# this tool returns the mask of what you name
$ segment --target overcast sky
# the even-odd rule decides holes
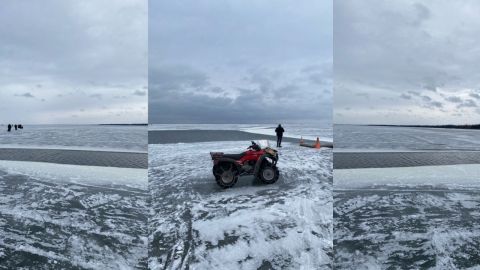
[[[332,1],[308,0],[304,1],[284,0],[259,1],[247,0],[183,0],[179,1],[151,1],[149,7],[149,119],[151,123],[264,123],[292,121],[313,121],[324,123],[332,123]]]
[[[480,123],[480,12],[480,1],[474,0],[424,0],[420,1],[404,0],[389,1],[373,0],[347,0],[334,2],[334,54],[335,92],[334,97],[335,123],[388,124],[447,124]]]
[[[147,1],[129,0],[89,0],[85,1],[67,0],[2,0],[0,11],[0,124],[11,123],[37,124],[60,123],[74,124],[89,123],[145,123],[147,119]]]

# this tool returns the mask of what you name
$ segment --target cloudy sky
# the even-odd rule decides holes
[[[332,1],[307,0],[303,1],[285,0],[255,1],[219,0],[183,0],[179,1],[151,1],[149,7],[149,119],[151,123],[258,123],[312,121],[319,123],[332,123]]]
[[[129,0],[89,0],[85,1],[65,0],[5,0],[1,2],[0,17],[0,125],[11,122],[29,124],[39,124],[62,123],[70,124],[95,123],[145,123],[147,119],[147,64],[148,58],[147,45],[147,1]]]
[[[420,1],[404,0],[389,1],[373,0],[347,0],[334,2],[334,60],[335,86],[334,93],[335,123],[386,124],[447,124],[480,123],[480,21],[479,17],[480,1],[474,0],[424,0]]]

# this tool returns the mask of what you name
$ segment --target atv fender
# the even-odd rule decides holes
[[[268,156],[267,154],[263,154],[257,161],[255,165],[254,172],[254,174],[257,178],[260,171],[260,169],[263,163]],[[274,162],[274,166],[275,164],[275,159],[272,158]]]
[[[233,163],[235,167],[236,167],[239,172],[241,171],[241,167],[234,159],[226,158],[218,158],[220,159],[216,159],[214,164],[216,165],[222,163]]]

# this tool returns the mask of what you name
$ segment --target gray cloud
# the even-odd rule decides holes
[[[432,98],[428,96],[425,95],[421,96],[421,97],[424,102],[428,102],[427,103],[432,101]]]
[[[471,99],[467,99],[457,106],[459,108],[477,108],[477,103],[473,100]]]
[[[133,95],[140,96],[146,96],[147,92],[148,91],[136,90],[133,92]]]
[[[456,96],[450,96],[452,97],[448,97],[444,100],[454,103],[462,103],[463,100],[460,97]]]
[[[362,92],[354,94],[359,97],[363,97],[368,99],[370,96],[368,93],[365,93]]]
[[[19,94],[15,94],[15,96],[21,97],[32,98],[36,97],[29,92],[25,92],[27,93]]]
[[[479,112],[468,99],[477,99],[477,94],[470,89],[478,89],[480,83],[478,43],[480,45],[480,21],[477,15],[470,11],[480,9],[480,2],[472,0],[449,1],[445,0],[397,0],[391,1],[369,0],[334,1],[335,87],[335,123],[427,124],[460,123],[478,123]],[[356,93],[370,93],[370,100],[360,98]],[[350,113],[342,108],[352,107]]]
[[[0,100],[11,100],[0,107],[0,123],[14,120],[25,123],[72,123],[71,115],[76,115],[75,123],[94,123],[145,122],[147,118],[147,111],[139,109],[147,104],[147,98],[138,96],[125,100],[117,100],[113,96],[130,94],[133,89],[141,89],[147,82],[147,1],[121,0],[117,1],[93,0],[80,1],[66,0],[24,1],[4,0],[0,12],[0,90]],[[116,112],[124,110],[131,107],[130,112],[120,118],[114,116]],[[16,95],[24,92],[31,95]],[[101,108],[106,105],[107,111]]]
[[[443,108],[444,105],[442,105],[444,104],[438,101],[432,101],[428,103],[427,106],[427,107],[430,106],[430,107]]]
[[[318,122],[331,123],[332,113],[332,4],[324,1],[303,1],[284,0],[280,2],[242,1],[179,1],[150,1],[149,12],[149,119],[152,123],[248,123],[314,120]]]
[[[475,99],[480,99],[480,94],[479,94],[475,92],[471,92],[473,93],[469,93],[469,96]]]
[[[430,10],[424,5],[420,3],[415,3],[414,6],[416,15],[417,15],[413,23],[414,26],[420,26],[422,23],[423,22],[429,18],[430,18]]]
[[[327,112],[324,118],[331,118],[331,97],[315,96],[305,97],[302,89],[295,85],[282,85],[278,86],[261,83],[252,84],[248,87],[238,87],[227,90],[217,86],[213,86],[211,80],[204,74],[191,68],[187,68],[189,77],[186,72],[181,76],[166,76],[163,69],[158,72],[151,68],[150,73],[151,78],[150,89],[163,89],[159,91],[149,90],[149,113],[157,122],[166,123],[231,123],[274,122],[286,120],[316,119],[319,107]],[[300,99],[303,107],[298,106]]]
[[[96,93],[97,94],[94,94],[88,95],[92,98],[102,99],[102,94]]]

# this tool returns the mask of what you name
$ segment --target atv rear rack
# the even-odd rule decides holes
[[[224,154],[223,152],[210,152],[210,153],[212,160],[215,160],[222,157]]]

